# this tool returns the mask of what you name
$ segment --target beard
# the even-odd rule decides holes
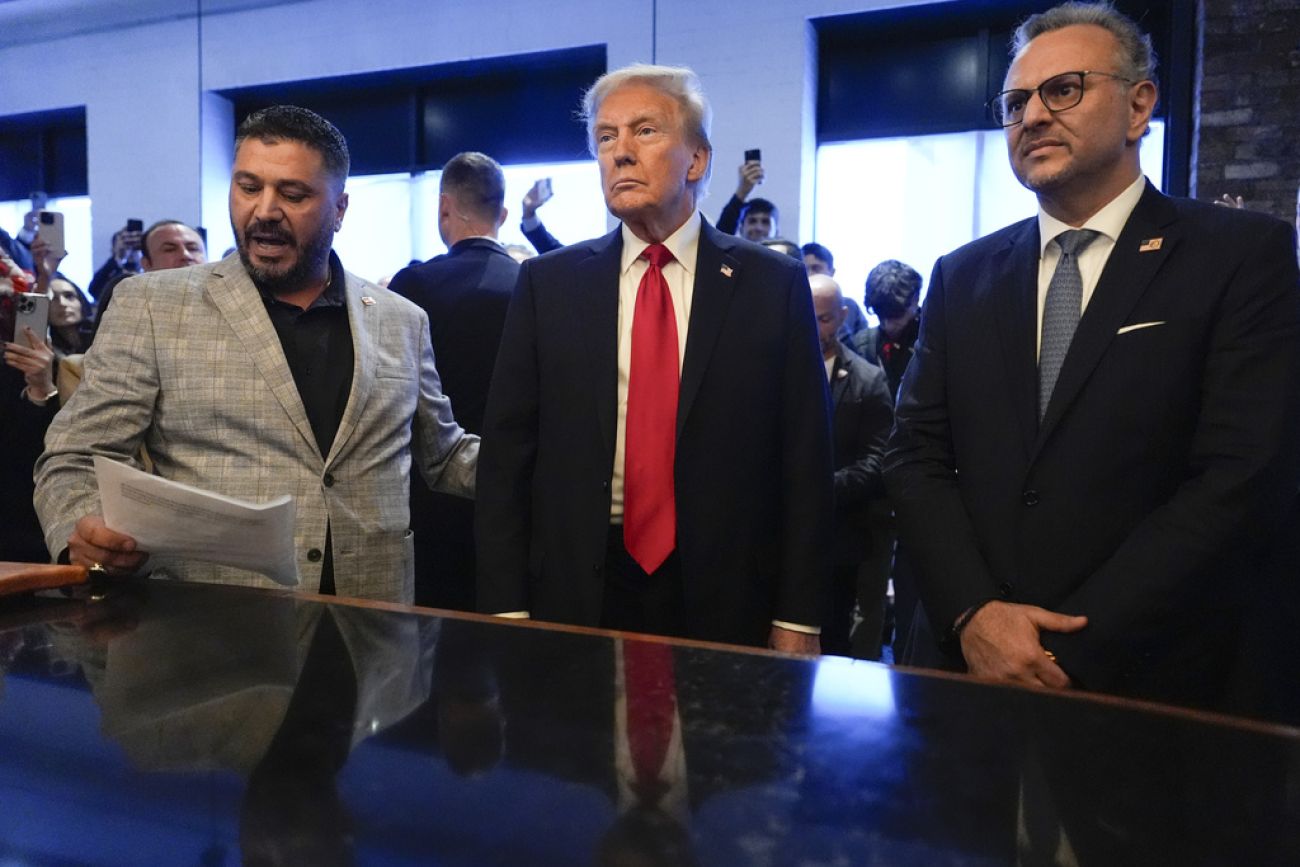
[[[318,279],[332,249],[333,227],[327,222],[323,223],[319,232],[303,245],[277,222],[257,221],[249,224],[242,233],[232,222],[238,254],[245,269],[256,286],[262,291],[274,296],[290,294],[305,288]],[[288,250],[294,250],[298,253],[290,266],[260,267],[253,262],[248,251],[248,239],[250,235],[272,237],[283,242]]]

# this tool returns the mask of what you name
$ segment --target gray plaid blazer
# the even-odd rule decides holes
[[[276,333],[258,291],[234,254],[219,263],[143,275],[122,283],[86,358],[84,382],[48,428],[45,452],[36,464],[36,506],[50,551],[61,552],[79,517],[100,512],[91,456],[100,455],[138,466],[139,446],[145,444],[159,476],[244,499],[262,501],[289,492],[296,500],[295,538],[301,591],[318,590],[322,560],[308,558],[308,551],[324,549],[327,523],[331,528],[338,595],[409,602],[413,592],[413,540],[409,525],[408,489],[413,456],[432,488],[472,498],[479,441],[457,426],[435,370],[427,317],[418,306],[349,273],[346,278],[346,300],[354,347],[354,368],[350,396],[330,454],[321,456]],[[270,587],[278,586],[257,573],[192,561],[172,570],[186,580]]]

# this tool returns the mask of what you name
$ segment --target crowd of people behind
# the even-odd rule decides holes
[[[883,447],[892,419],[882,391],[863,386],[862,359],[884,372],[891,407],[918,335],[922,277],[914,268],[892,259],[873,268],[865,284],[866,307],[879,323],[873,326],[857,302],[834,281],[835,257],[831,250],[815,242],[798,245],[780,233],[780,210],[773,202],[750,194],[766,177],[761,161],[751,159],[740,165],[738,186],[718,217],[717,228],[802,261],[810,278],[821,331],[826,320],[836,324],[822,347],[829,362],[838,354],[840,375],[855,390],[843,415],[859,412],[864,400],[877,400],[872,412],[837,423],[837,493],[846,525],[838,530],[836,584],[828,598],[822,642],[823,652],[880,659],[895,628],[888,584],[894,540],[879,471]],[[177,220],[163,219],[144,229],[125,227],[113,233],[111,255],[99,266],[85,291],[58,270],[63,258],[52,255],[35,231],[36,210],[13,236],[0,230],[0,293],[31,290],[51,297],[48,335],[18,334],[6,349],[1,400],[12,423],[4,425],[4,496],[21,507],[0,533],[0,560],[40,561],[49,557],[32,503],[32,469],[43,448],[45,427],[76,388],[83,358],[120,282],[135,275],[205,263],[208,255],[202,231]],[[444,608],[475,610],[472,511],[459,498],[434,495],[421,480],[413,481],[412,520],[429,530],[416,536],[416,601]],[[492,309],[458,308],[431,322],[436,346],[466,342],[480,347],[477,357],[462,362],[460,351],[438,352],[439,371],[460,423],[467,431],[480,432],[486,395],[506,306],[503,299]],[[444,189],[462,189],[468,210],[484,197],[494,203],[505,191],[500,168],[485,154],[462,154],[447,164]],[[516,263],[565,246],[546,229],[536,211],[551,198],[550,184],[540,179],[522,200],[522,230],[535,249],[512,245],[504,249]],[[378,281],[404,295],[422,263],[415,259],[399,276]],[[449,247],[466,238],[496,236],[498,227],[487,220],[451,236]],[[513,282],[516,272],[509,269],[497,285]],[[473,341],[464,341],[457,333],[477,333]],[[915,595],[904,587],[902,597],[910,602]]]
[[[334,125],[306,109],[278,105],[249,115],[237,132],[229,205],[239,253],[207,266],[198,234],[174,220],[114,237],[114,255],[95,277],[101,329],[46,247],[19,232],[10,255],[30,255],[31,275],[6,259],[7,282],[55,294],[51,339],[24,333],[5,348],[4,417],[31,420],[4,426],[10,503],[31,503],[33,461],[37,513],[5,522],[4,558],[40,560],[51,554],[114,573],[141,569],[147,556],[100,515],[90,455],[133,461],[144,445],[159,475],[241,498],[296,497],[295,565],[305,590],[808,653],[880,657],[890,576],[907,661],[1030,686],[1086,689],[1218,708],[1260,706],[1265,686],[1296,715],[1294,691],[1278,690],[1300,663],[1288,641],[1296,623],[1295,550],[1277,530],[1300,515],[1300,282],[1291,227],[1262,214],[1163,195],[1141,175],[1138,153],[1158,97],[1150,37],[1107,3],[1065,2],[1018,27],[1004,90],[989,100],[1017,179],[1037,196],[1038,213],[939,258],[920,315],[921,274],[892,259],[874,267],[863,288],[874,327],[836,282],[833,251],[781,238],[779,208],[752,193],[765,169],[749,158],[714,228],[697,209],[712,164],[711,112],[697,76],[685,68],[636,65],[604,74],[585,95],[582,112],[614,232],[565,246],[538,219],[550,187],[540,182],[523,200],[523,231],[541,255],[518,262],[496,239],[506,216],[502,168],[485,153],[460,153],[443,167],[437,223],[449,253],[399,271],[387,292],[345,270],[331,246],[347,211],[348,146]],[[261,587],[267,579],[226,564],[197,563],[180,577]],[[95,340],[76,401],[56,415],[71,386],[54,378]]]

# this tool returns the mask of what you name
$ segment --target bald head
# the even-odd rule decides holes
[[[844,304],[841,288],[833,278],[824,274],[813,274],[809,278],[821,349],[825,358],[830,358],[837,353],[837,333],[844,322],[847,314],[847,309]]]

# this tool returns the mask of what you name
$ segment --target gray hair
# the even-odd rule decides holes
[[[1119,11],[1108,2],[1079,2],[1072,0],[1025,19],[1014,32],[1011,44],[1012,57],[1019,56],[1037,36],[1074,25],[1092,25],[1102,27],[1114,36],[1118,44],[1118,73],[1133,81],[1154,80],[1157,61],[1150,36],[1142,31],[1136,22]]]
[[[698,194],[702,199],[712,166],[712,145],[710,139],[712,111],[697,74],[689,68],[658,65],[638,64],[608,72],[596,80],[583,96],[580,118],[586,123],[589,150],[594,157],[597,151],[594,136],[595,119],[603,100],[617,89],[632,84],[645,84],[658,90],[675,100],[682,114],[684,132],[696,144],[706,149],[710,156],[709,164],[698,186]]]

